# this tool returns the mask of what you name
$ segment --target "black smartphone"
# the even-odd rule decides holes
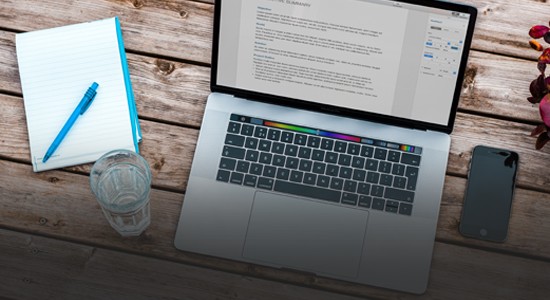
[[[517,153],[509,150],[493,148],[484,146],[476,146],[473,151],[468,177],[468,181],[459,228],[460,233],[465,236],[486,240],[498,242],[502,242],[506,239],[511,209],[519,157]]]

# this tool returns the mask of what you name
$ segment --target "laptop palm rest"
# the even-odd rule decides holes
[[[259,262],[311,272],[322,275],[329,275],[356,278],[359,268],[368,217],[368,212],[284,195],[262,192],[257,192],[254,200],[242,256]]]

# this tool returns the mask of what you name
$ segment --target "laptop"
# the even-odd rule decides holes
[[[215,5],[211,86],[175,238],[175,247],[182,250],[277,268],[296,270],[330,278],[413,293],[423,293],[427,287],[452,131],[477,11],[472,7],[440,1],[340,0],[216,0]]]

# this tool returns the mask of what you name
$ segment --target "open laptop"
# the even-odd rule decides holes
[[[476,16],[476,9],[468,6],[436,1],[342,0],[216,0],[215,5],[211,89],[198,141],[174,243],[178,249],[280,268],[293,269],[342,280],[415,293],[423,293],[427,286],[453,125]]]

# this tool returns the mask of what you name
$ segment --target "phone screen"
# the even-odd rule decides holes
[[[481,146],[477,146],[474,150],[472,157],[468,179],[468,185],[466,191],[463,210],[459,230],[463,235],[493,241],[504,241],[507,234],[517,168],[518,162],[518,154],[512,151]]]

